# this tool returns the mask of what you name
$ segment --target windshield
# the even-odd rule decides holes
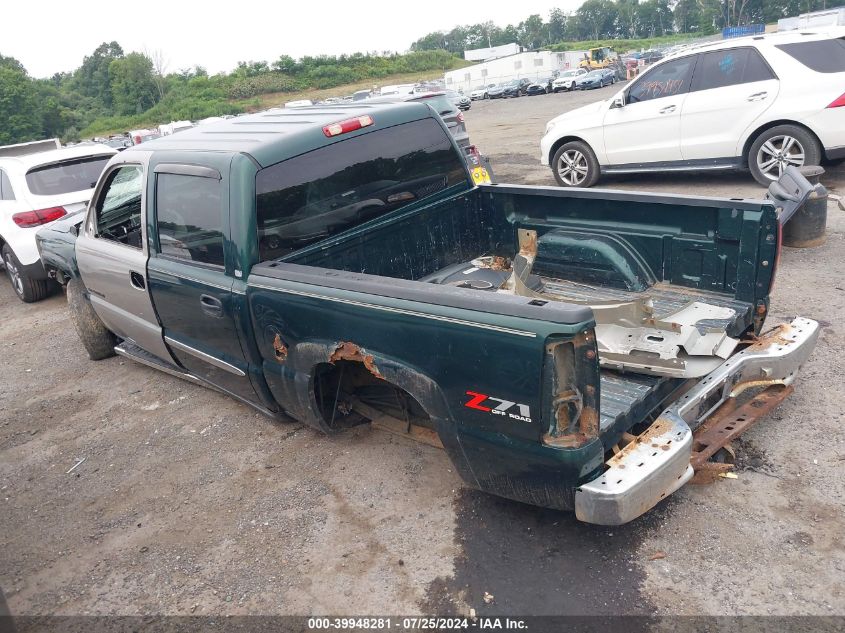
[[[579,72],[576,70],[570,70],[565,72],[560,76],[563,78],[576,76]]]
[[[35,195],[59,195],[93,188],[111,155],[80,158],[34,167],[25,175],[29,189]]]
[[[604,72],[600,70],[596,70],[591,72],[586,75],[586,77],[600,77],[603,73]]]

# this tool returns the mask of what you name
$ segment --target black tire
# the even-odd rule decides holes
[[[796,125],[786,124],[771,128],[761,133],[752,144],[745,158],[752,175],[758,183],[766,187],[776,180],[779,175],[786,166],[792,165],[798,167],[808,165],[819,165],[822,157],[821,148],[815,136],[804,128]],[[770,161],[774,161],[768,170],[763,169]],[[799,160],[795,157],[799,154],[803,157]],[[779,151],[782,159],[775,156]],[[786,139],[793,139],[790,145]],[[781,152],[786,146],[786,153]],[[765,159],[766,155],[772,158]]]
[[[587,188],[592,186],[598,181],[600,174],[600,168],[596,156],[592,150],[587,144],[580,141],[571,141],[561,146],[555,153],[552,159],[551,166],[555,179],[561,187],[570,187]],[[558,167],[562,157],[569,152],[579,153],[583,158],[583,162],[576,158],[571,157],[581,165],[586,166],[586,174],[584,174],[583,180],[578,181],[571,169],[568,173],[573,176],[568,180]]]
[[[73,279],[67,283],[67,298],[73,322],[81,341],[91,360],[101,360],[115,355],[114,348],[117,342],[115,335],[109,331],[99,318],[85,295],[85,288],[81,280]]]
[[[16,294],[21,301],[28,303],[36,302],[45,298],[49,293],[50,287],[47,279],[36,279],[27,274],[17,257],[9,245],[5,244],[2,249],[3,262],[6,270],[6,274]]]

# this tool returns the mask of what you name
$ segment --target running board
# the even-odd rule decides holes
[[[273,419],[282,422],[299,422],[295,419],[283,412],[271,410],[223,388],[184,371],[178,367],[146,351],[129,340],[125,340],[114,347],[115,353],[122,356],[152,368],[212,390],[235,399],[255,409]]]
[[[185,372],[176,366],[146,351],[128,340],[124,340],[116,346],[114,348],[115,353],[119,355],[140,363],[173,376],[187,380],[196,384],[203,384],[205,383],[191,374]]]

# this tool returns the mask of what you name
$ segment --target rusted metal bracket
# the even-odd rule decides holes
[[[369,420],[372,427],[422,443],[440,449],[444,448],[436,431],[392,416],[364,403],[357,398],[353,397],[349,399],[351,409]]]
[[[742,405],[737,407],[734,397],[727,401],[698,428],[693,435],[693,444],[690,463],[695,471],[709,471],[724,472],[731,469],[729,464],[714,464],[707,461],[722,448],[751,428],[758,420],[768,414],[792,393],[794,387],[780,384],[769,386]],[[741,383],[733,388],[741,392]]]
[[[729,337],[722,328],[699,328],[696,324],[703,320],[732,318],[735,312],[731,309],[694,300],[675,313],[659,319],[655,317],[652,298],[647,295],[637,295],[626,301],[586,301],[547,291],[537,291],[528,287],[527,282],[537,256],[538,242],[537,231],[518,229],[519,251],[512,261],[512,272],[499,291],[542,300],[553,300],[589,306],[593,310],[600,363],[603,367],[649,374],[688,378],[703,376],[712,371],[731,355],[738,343],[736,339]]]

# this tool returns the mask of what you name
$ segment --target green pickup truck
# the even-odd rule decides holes
[[[761,336],[780,248],[779,201],[751,201],[474,183],[461,153],[436,113],[422,103],[275,109],[149,142],[111,158],[87,210],[39,231],[39,248],[46,271],[66,285],[73,321],[92,360],[116,354],[226,393],[278,419],[297,419],[327,434],[367,423],[442,447],[469,486],[534,505],[575,511],[581,521],[611,525],[633,520],[684,484],[730,439],[788,394],[797,372],[814,347],[819,324],[799,317]]]

